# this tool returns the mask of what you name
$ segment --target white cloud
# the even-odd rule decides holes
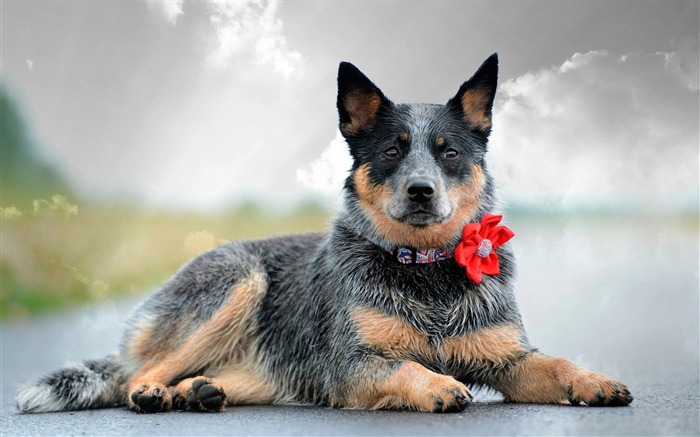
[[[255,62],[261,65],[271,65],[276,72],[286,77],[300,71],[303,63],[303,56],[297,51],[288,48],[286,37],[282,33],[283,23],[277,16],[278,0],[252,0],[236,1],[212,0],[213,13],[210,19],[216,30],[218,42],[218,46],[210,56],[210,60],[213,64],[221,66],[225,65],[234,57],[242,55],[252,56]]]
[[[494,130],[491,140],[489,161],[500,185],[511,193],[558,200],[567,203],[599,197],[630,196],[653,204],[674,196],[697,197],[698,183],[698,124],[697,49],[669,53],[642,54],[634,53],[618,56],[602,51],[574,55],[560,66],[547,68],[515,78],[501,85],[494,113]]]
[[[29,71],[33,71],[34,62],[32,60],[28,59],[26,61],[27,68],[28,66]]]
[[[349,152],[347,144],[340,131],[337,131],[336,136],[322,153],[319,157],[306,166],[297,170],[297,181],[306,187],[335,199],[340,199],[344,182],[348,175],[352,165],[352,159]]]
[[[303,65],[303,57],[298,51],[290,49],[282,32],[284,22],[277,16],[279,0],[208,0],[212,12],[209,18],[216,32],[216,47],[208,57],[211,64],[221,67],[229,65],[234,57],[250,57],[258,65],[272,66],[275,72],[286,78],[300,71]],[[179,16],[183,14],[183,0],[146,0],[149,8],[162,14],[174,26]]]
[[[155,10],[164,15],[166,19],[170,24],[175,25],[178,17],[183,14],[183,8],[182,8],[184,0],[146,0],[148,5],[151,10]]]

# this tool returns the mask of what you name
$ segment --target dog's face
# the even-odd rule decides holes
[[[446,246],[459,237],[461,229],[477,212],[486,180],[483,162],[491,126],[491,110],[496,88],[498,61],[495,54],[486,60],[473,77],[463,84],[455,96],[445,105],[423,104],[394,104],[363,74],[350,63],[341,63],[338,76],[338,107],[341,131],[347,141],[354,161],[352,174],[346,185],[349,191],[356,196],[362,211],[373,225],[375,232],[385,243],[397,246],[411,246],[423,249]]]

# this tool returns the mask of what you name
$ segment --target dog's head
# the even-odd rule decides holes
[[[386,247],[411,246],[424,249],[447,246],[458,240],[463,226],[478,215],[490,183],[484,164],[487,142],[491,127],[491,111],[497,84],[498,57],[493,53],[446,105],[426,104],[395,104],[382,93],[379,88],[352,64],[343,62],[339,66],[337,103],[341,131],[349,146],[354,162],[351,174],[346,183],[350,208],[363,216],[366,236]]]

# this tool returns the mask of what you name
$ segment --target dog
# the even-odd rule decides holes
[[[19,412],[40,412],[123,406],[139,412],[153,413],[174,410],[217,412],[231,404],[310,404],[357,409],[412,409],[435,413],[463,411],[473,399],[469,387],[489,387],[501,393],[507,402],[584,404],[590,406],[626,406],[634,400],[626,386],[608,375],[592,372],[568,360],[546,356],[529,344],[514,296],[515,261],[509,241],[514,233],[501,223],[494,184],[485,161],[498,75],[498,54],[492,54],[446,104],[395,104],[354,65],[344,62],[339,65],[337,105],[340,127],[354,162],[344,185],[344,206],[327,233],[275,237],[256,241],[232,242],[201,255],[184,266],[172,279],[136,309],[129,322],[118,354],[54,372],[19,390],[16,400]]]

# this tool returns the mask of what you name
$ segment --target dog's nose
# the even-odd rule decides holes
[[[407,184],[407,191],[409,199],[416,202],[427,202],[433,197],[435,190],[435,183],[430,179],[423,177],[410,178]]]

